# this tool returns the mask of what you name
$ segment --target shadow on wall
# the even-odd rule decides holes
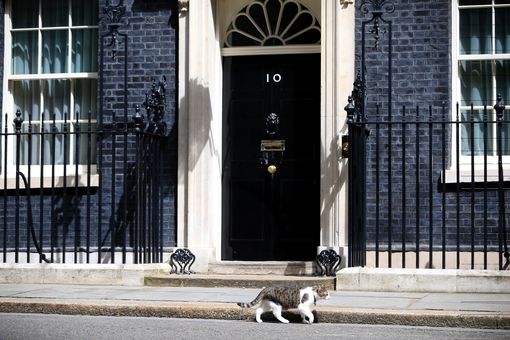
[[[195,79],[188,83],[187,98],[181,100],[180,107],[186,107],[189,109],[180,111],[178,115],[178,119],[183,119],[187,122],[184,125],[187,130],[187,139],[178,143],[186,143],[188,147],[188,161],[187,163],[188,171],[193,171],[197,166],[205,151],[208,156],[218,160],[218,169],[221,169],[221,155],[217,154],[221,143],[216,139],[222,136],[215,136],[213,132],[212,99],[209,89]],[[222,118],[219,118],[220,129]],[[188,102],[189,98],[196,99]],[[178,176],[184,176],[181,172]]]
[[[134,14],[140,12],[144,13],[157,12],[164,10],[170,10],[170,16],[168,22],[168,24],[171,28],[176,29],[178,28],[178,0],[134,0],[131,9]]]

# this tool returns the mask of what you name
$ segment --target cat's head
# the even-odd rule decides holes
[[[314,286],[313,289],[315,295],[317,299],[329,299],[330,296],[328,291],[324,286],[320,285],[316,286]]]

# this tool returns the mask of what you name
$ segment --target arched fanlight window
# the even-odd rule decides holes
[[[258,46],[280,46],[300,44],[320,44],[321,35],[319,22],[310,10],[296,0],[255,0],[246,6],[238,13],[226,31],[225,47]]]

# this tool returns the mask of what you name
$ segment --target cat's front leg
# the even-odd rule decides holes
[[[314,320],[314,316],[308,306],[304,305],[300,305],[299,304],[298,309],[302,318],[303,323],[312,324],[313,324]],[[307,317],[308,319],[308,320],[306,319]]]

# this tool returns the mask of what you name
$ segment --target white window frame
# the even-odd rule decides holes
[[[510,54],[495,54],[495,28],[492,24],[492,47],[493,49],[491,54],[477,54],[461,55],[459,50],[460,44],[460,13],[460,9],[479,8],[488,8],[509,7],[509,5],[496,5],[493,0],[491,5],[477,5],[459,6],[458,0],[451,0],[451,7],[452,19],[451,26],[452,86],[451,117],[452,121],[456,121],[457,109],[457,103],[459,103],[459,117],[462,110],[470,110],[472,106],[460,106],[461,92],[461,85],[459,71],[461,61],[478,60],[510,60]],[[451,167],[446,172],[445,182],[449,183],[453,183],[457,182],[457,157],[456,152],[459,139],[456,132],[456,125],[451,124],[452,138]],[[472,157],[467,155],[463,155],[459,149],[459,162],[460,182],[471,182],[472,178],[471,161]],[[487,155],[487,181],[498,181],[498,157],[494,155]],[[484,155],[475,155],[475,174],[474,172],[475,181],[479,182],[484,181]],[[505,169],[510,169],[510,156],[503,156],[502,158]],[[491,105],[487,104],[487,113],[495,117],[495,111],[492,106],[495,102]],[[510,171],[505,171],[504,176],[504,180],[510,180]],[[495,80],[493,78],[493,94],[496,96]],[[483,106],[473,106],[474,110],[480,109],[483,110]],[[495,11],[493,9],[492,14],[492,22],[494,22]],[[503,98],[508,102],[510,98]],[[493,77],[497,76],[494,71]],[[510,108],[507,104],[506,109]]]
[[[4,23],[4,47],[3,101],[2,105],[4,113],[1,120],[1,130],[5,133],[5,112],[7,116],[7,122],[8,134],[15,131],[14,121],[15,115],[13,94],[11,90],[12,80],[49,80],[53,79],[70,80],[70,95],[68,118],[67,122],[70,132],[74,130],[73,125],[76,121],[74,109],[74,87],[76,83],[71,80],[76,79],[98,79],[98,72],[72,72],[72,55],[71,51],[72,41],[72,31],[78,29],[98,29],[99,25],[72,26],[71,8],[71,0],[68,0],[69,8],[67,26],[49,27],[42,27],[41,2],[39,2],[38,27],[23,28],[13,29],[11,20],[12,2],[17,0],[6,0],[5,4]],[[65,167],[61,164],[52,165],[31,165],[30,170],[31,175],[29,184],[31,188],[48,187],[63,187],[64,183],[70,187],[77,185],[81,187],[90,184],[93,188],[98,186],[97,164],[91,163],[90,168],[90,177],[87,173],[89,165],[79,164],[77,173],[74,158],[74,152],[70,152],[68,163]],[[37,74],[12,74],[12,39],[11,32],[34,31],[38,31],[38,51]],[[68,36],[66,73],[42,73],[42,31],[67,30]],[[16,174],[15,154],[16,136],[9,136],[7,151],[7,168],[4,168],[5,156],[4,137],[0,142],[0,169],[0,190],[16,188],[18,182],[23,189],[23,182]],[[46,118],[36,121],[35,125],[40,125],[42,121],[48,127],[53,120]],[[20,165],[20,171],[27,175],[29,165]],[[70,138],[68,150],[73,150],[75,138]],[[88,118],[77,120],[81,124],[88,124]],[[40,107],[43,107],[44,99],[41,91]],[[63,124],[65,119],[55,120],[55,124]],[[97,125],[97,117],[90,122]],[[41,167],[43,171],[44,177],[40,179]],[[29,124],[25,120],[23,124]],[[54,178],[51,176],[54,171]]]

